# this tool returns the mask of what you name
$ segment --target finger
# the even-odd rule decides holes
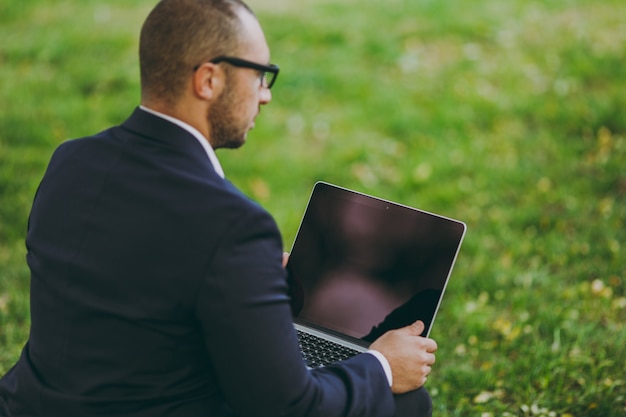
[[[285,252],[283,254],[283,267],[286,267],[289,257],[289,253]]]
[[[433,353],[437,352],[438,347],[436,342],[432,339],[426,337],[422,337],[420,343],[421,348],[425,350],[425,351],[429,353]]]
[[[424,347],[427,352],[432,353],[436,352],[438,350],[438,346],[435,340],[429,338],[425,338],[424,341]]]

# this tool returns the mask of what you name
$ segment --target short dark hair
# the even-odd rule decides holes
[[[216,56],[233,54],[237,51],[240,22],[236,14],[239,6],[253,14],[250,8],[242,0],[161,0],[149,14],[141,29],[139,52],[142,94],[143,98],[156,98],[173,104],[182,92],[185,82],[192,73],[194,66]]]

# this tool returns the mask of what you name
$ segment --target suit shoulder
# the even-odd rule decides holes
[[[77,138],[69,139],[59,144],[53,152],[53,156],[69,156],[77,152],[85,151],[89,149],[95,149],[104,143],[113,136],[113,132],[117,127],[112,127],[96,134]]]
[[[228,181],[224,181],[223,186],[216,189],[213,197],[216,197],[232,208],[231,212],[239,218],[248,217],[270,220],[274,222],[273,218],[269,212],[258,203],[246,195]],[[207,195],[207,198],[214,199]]]

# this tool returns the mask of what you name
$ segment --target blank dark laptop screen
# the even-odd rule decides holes
[[[420,318],[427,326],[423,334],[427,335],[442,297],[465,231],[465,225],[460,222],[323,183],[317,183],[306,210],[290,255],[288,266],[293,310],[296,322],[339,333],[370,343],[387,330],[402,327]]]

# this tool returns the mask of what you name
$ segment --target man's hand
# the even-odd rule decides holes
[[[390,364],[393,380],[392,391],[395,395],[414,390],[424,385],[431,371],[431,367],[435,362],[436,342],[432,339],[419,336],[424,331],[424,324],[421,320],[406,327],[390,331],[384,334],[371,345],[370,349],[375,350],[383,354]]]

